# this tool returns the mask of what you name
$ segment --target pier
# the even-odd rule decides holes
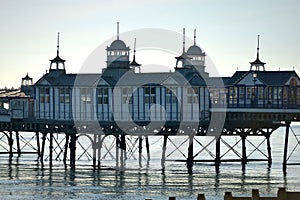
[[[249,71],[237,71],[230,77],[210,77],[205,70],[205,53],[196,43],[196,33],[194,37],[194,44],[185,51],[185,29],[183,35],[183,53],[176,58],[175,71],[166,73],[138,73],[134,70],[140,66],[135,59],[135,46],[133,61],[129,60],[129,48],[119,37],[107,47],[107,65],[102,73],[88,74],[67,74],[64,61],[59,54],[59,35],[58,37],[56,58],[50,60],[50,70],[34,83],[28,74],[23,78],[20,90],[12,90],[4,89],[0,91],[0,138],[2,150],[1,154],[8,154],[10,159],[14,156],[20,156],[24,154],[35,154],[43,166],[46,161],[51,169],[54,160],[60,160],[65,166],[76,167],[77,160],[84,156],[90,160],[93,167],[100,168],[107,157],[114,161],[116,169],[124,169],[128,159],[135,158],[140,166],[151,159],[151,145],[148,138],[162,137],[161,158],[161,169],[164,170],[168,161],[185,163],[189,171],[192,171],[194,163],[213,163],[217,172],[221,163],[230,162],[240,162],[243,169],[248,162],[267,162],[271,167],[272,157],[270,139],[274,131],[281,127],[285,127],[285,133],[283,164],[283,172],[286,173],[287,165],[291,164],[296,165],[300,163],[288,163],[290,154],[295,152],[288,152],[291,123],[300,121],[300,79],[295,71],[266,71],[264,62],[259,59],[259,37],[256,60],[251,62]],[[255,145],[250,137],[261,137],[261,143]],[[174,152],[181,154],[183,158],[171,158]],[[228,137],[238,138],[233,144],[229,142]],[[86,147],[81,141],[82,137],[89,143]],[[172,140],[176,137],[181,137],[180,142]],[[246,153],[249,146],[254,151]],[[260,157],[250,157],[256,152]],[[227,157],[230,152],[236,157]],[[81,148],[82,152],[78,154],[77,148]],[[50,155],[45,158],[45,151]],[[209,147],[215,147],[213,152]],[[87,150],[92,148],[92,154]]]

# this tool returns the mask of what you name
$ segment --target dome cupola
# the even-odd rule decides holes
[[[129,53],[130,49],[123,41],[119,39],[119,23],[117,23],[117,39],[112,42],[111,45],[106,48],[107,54],[107,68],[129,68]]]
[[[194,44],[190,47],[188,49],[187,54],[191,59],[191,61],[190,61],[192,65],[198,67],[202,67],[204,71],[205,62],[205,58],[206,54],[202,50],[196,43],[196,28],[194,31]]]

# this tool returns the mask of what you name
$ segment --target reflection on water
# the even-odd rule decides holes
[[[214,166],[209,164],[195,164],[190,175],[183,163],[173,163],[168,165],[163,173],[160,168],[160,160],[153,159],[141,169],[126,169],[123,171],[107,168],[95,169],[89,166],[80,165],[74,169],[66,168],[61,164],[55,164],[51,170],[46,165],[43,169],[35,158],[31,159],[28,155],[18,158],[14,156],[10,162],[7,155],[0,155],[0,198],[3,199],[133,199],[131,200],[148,198],[157,199],[165,199],[170,196],[175,196],[179,199],[196,199],[197,193],[204,193],[210,199],[223,199],[224,191],[232,191],[234,195],[251,195],[251,188],[259,188],[262,195],[276,195],[278,187],[286,187],[290,190],[300,190],[300,182],[299,178],[300,171],[299,166],[289,166],[287,176],[283,177],[281,162],[282,164],[282,151],[277,151],[282,148],[282,142],[278,142],[282,136],[278,135],[274,137],[272,142],[274,161],[270,169],[266,162],[254,163],[250,163],[246,165],[245,171],[242,170],[242,166],[238,163],[221,164],[219,173],[216,173]]]
[[[250,194],[251,188],[259,188],[262,194],[276,194],[278,187],[286,186],[292,189],[298,189],[299,181],[289,175],[285,180],[280,169],[274,170],[268,170],[266,164],[251,164],[247,166],[245,173],[241,173],[241,166],[238,164],[230,164],[222,166],[219,174],[216,174],[213,166],[207,165],[196,165],[192,175],[188,174],[186,169],[182,164],[177,166],[175,164],[171,170],[166,170],[164,174],[159,170],[144,170],[134,171],[130,170],[120,171],[107,169],[95,170],[92,168],[81,168],[71,169],[58,166],[51,170],[46,168],[43,169],[36,164],[21,164],[22,160],[14,160],[11,165],[7,164],[0,164],[0,193],[2,197],[17,199],[22,197],[22,199],[43,198],[48,198],[59,199],[63,198],[82,199],[88,198],[107,199],[144,199],[150,197],[154,199],[164,199],[168,196],[175,196],[188,199],[195,198],[198,193],[204,193],[214,199],[221,199],[225,191],[232,191],[236,194]],[[300,170],[295,168],[292,174],[297,175]]]

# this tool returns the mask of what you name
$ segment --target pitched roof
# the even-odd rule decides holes
[[[299,78],[295,71],[255,71],[257,75],[257,79],[259,80],[263,83],[268,86],[281,86],[285,85],[288,80],[293,76]],[[236,71],[234,75],[230,78],[226,80],[225,84],[228,85],[235,85],[247,75],[250,73],[254,72],[252,71]]]
[[[35,83],[35,86],[42,85],[43,80],[45,80],[52,86],[75,86],[73,85],[82,86],[95,86],[99,82],[101,75],[102,74],[61,74],[60,76],[56,77],[50,76],[49,73],[45,75],[40,79],[40,80]]]
[[[257,76],[257,78],[263,82],[267,85],[272,86],[282,86],[286,84],[289,79],[293,76],[295,76],[298,78],[299,78],[295,71],[258,71]]]

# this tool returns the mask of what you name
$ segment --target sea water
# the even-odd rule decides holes
[[[115,160],[109,161],[109,155],[102,161],[100,169],[94,169],[91,165],[91,159],[82,159],[86,154],[78,161],[75,169],[71,169],[69,166],[65,167],[61,161],[53,161],[53,166],[51,170],[46,160],[43,167],[35,155],[24,154],[19,157],[14,155],[10,162],[7,154],[0,155],[0,199],[106,199],[110,200],[119,199],[141,200],[150,198],[159,200],[166,199],[171,196],[184,200],[197,198],[197,194],[204,193],[207,199],[216,200],[223,199],[225,191],[232,191],[234,196],[251,196],[251,189],[259,189],[261,196],[275,196],[279,187],[285,187],[290,191],[300,191],[300,165],[291,165],[287,167],[287,173],[285,177],[282,170],[283,155],[285,132],[285,128],[278,128],[271,136],[272,157],[273,161],[270,168],[267,162],[249,162],[243,171],[240,162],[228,163],[221,163],[218,174],[213,163],[195,163],[191,174],[189,173],[184,162],[166,162],[166,167],[164,171],[161,170],[161,154],[162,140],[155,136],[150,139],[150,151],[151,159],[148,163],[144,155],[142,159],[142,167],[138,163],[138,156],[132,153],[129,157],[124,168],[114,168]],[[181,146],[183,138],[178,137],[173,139],[174,145],[168,140],[166,158],[185,158],[187,151],[186,147]],[[248,138],[252,144],[247,143],[247,154],[257,159],[267,153],[264,141],[259,147],[263,153],[257,151],[251,153],[262,141],[264,137],[256,137],[252,136]],[[296,146],[295,150],[288,162],[300,162],[300,149],[297,145],[298,141],[291,131],[290,136],[289,154]],[[205,146],[205,142],[201,138],[194,142],[194,153],[198,153],[200,143]],[[233,145],[238,142],[239,136],[222,137]],[[214,152],[213,148],[201,152],[202,158],[210,158],[209,151]],[[295,133],[300,132],[300,125],[291,127]],[[229,149],[223,143],[221,155]],[[236,153],[228,152],[225,156],[234,157]],[[240,149],[240,142],[233,148]],[[135,148],[128,149],[128,151],[134,152]]]

